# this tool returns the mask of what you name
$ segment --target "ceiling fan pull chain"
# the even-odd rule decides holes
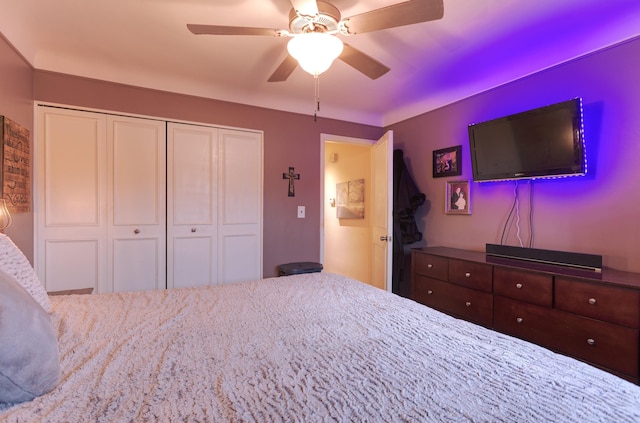
[[[320,110],[319,88],[319,76],[314,74],[315,99],[315,105],[314,118],[314,122],[317,122],[317,114]]]
[[[320,104],[319,93],[320,89],[319,84],[319,76],[316,75],[315,78],[315,86],[316,106],[316,112],[319,112],[320,110]]]

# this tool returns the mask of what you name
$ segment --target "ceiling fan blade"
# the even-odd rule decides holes
[[[284,60],[269,78],[267,82],[281,82],[286,80],[296,68],[298,64],[297,60],[290,55],[288,53],[287,56]]]
[[[444,9],[443,0],[411,0],[361,14],[353,16],[343,21],[348,31],[348,34],[355,34],[369,32],[412,24],[440,19],[444,16]]]
[[[282,30],[265,28],[244,27],[209,25],[187,24],[188,29],[194,34],[199,35],[205,34],[210,35],[248,35],[269,36],[273,36],[277,37],[282,36]]]
[[[315,0],[291,0],[292,5],[294,10],[301,16],[307,16],[312,17],[318,15],[318,8],[317,4]]]
[[[353,47],[345,43],[344,44],[343,53],[338,57],[341,60],[372,79],[376,79],[387,73],[391,69],[378,61]]]

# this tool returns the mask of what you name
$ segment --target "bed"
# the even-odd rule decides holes
[[[25,402],[0,404],[0,422],[209,422],[440,421],[453,422],[520,421],[586,422],[593,421],[640,422],[640,387],[591,366],[534,345],[449,316],[419,304],[346,277],[329,273],[312,273],[217,286],[122,293],[49,297],[51,326],[58,342],[60,377],[51,390]]]

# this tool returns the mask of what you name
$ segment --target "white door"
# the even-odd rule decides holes
[[[218,283],[229,283],[262,278],[262,231],[263,185],[262,181],[263,169],[263,141],[261,133],[227,129],[219,129],[219,180],[218,198],[219,202],[218,231]]]
[[[392,240],[393,218],[392,214],[393,204],[393,131],[388,131],[377,141],[372,150],[372,177],[373,185],[372,194],[373,198],[372,205],[372,234],[373,258],[372,285],[391,292],[392,286]]]
[[[36,135],[34,177],[34,209],[40,212],[35,214],[35,268],[39,278],[49,292],[62,290],[92,288],[97,292],[107,283],[106,242],[107,208],[106,171],[106,119],[103,114],[75,111],[51,107],[37,106],[36,111],[35,131]]]
[[[173,123],[168,123],[167,192],[168,205],[167,216],[167,287],[172,288],[217,284],[217,224],[218,133],[218,129],[210,127]]]
[[[117,116],[107,116],[107,154],[109,213],[107,240],[108,244],[107,252],[109,291],[131,291],[166,288],[166,125],[163,121]]]

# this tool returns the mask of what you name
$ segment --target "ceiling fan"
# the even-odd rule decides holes
[[[316,76],[328,68],[336,57],[372,79],[376,79],[387,73],[391,69],[357,49],[341,41],[336,35],[348,36],[439,19],[443,18],[444,10],[443,0],[412,0],[399,3],[342,19],[340,11],[330,3],[318,0],[290,0],[293,7],[289,14],[289,30],[251,27],[187,24],[188,29],[194,34],[223,35],[249,35],[283,37],[292,37],[288,45],[289,54],[269,78],[269,82],[285,81],[299,64],[308,72]],[[330,51],[327,57],[323,57],[324,48]],[[299,57],[305,55],[306,59]]]

